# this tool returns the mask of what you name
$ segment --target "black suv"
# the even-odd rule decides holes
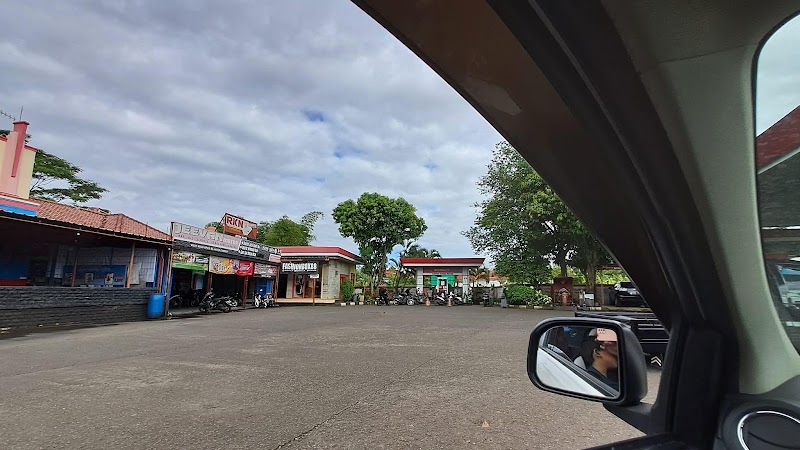
[[[645,307],[647,306],[642,296],[639,292],[637,287],[631,281],[627,281],[617,283],[609,289],[609,305],[616,306]]]

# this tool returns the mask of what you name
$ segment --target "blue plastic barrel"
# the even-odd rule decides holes
[[[163,315],[164,311],[165,299],[165,295],[160,293],[155,293],[150,295],[148,304],[147,309],[147,314],[148,318],[153,319],[159,318]]]

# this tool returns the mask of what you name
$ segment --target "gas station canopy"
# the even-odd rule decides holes
[[[471,257],[469,258],[400,258],[401,265],[416,270],[416,281],[417,289],[421,292],[424,282],[424,276],[429,275],[441,276],[446,275],[462,275],[464,282],[463,284],[465,289],[469,286],[469,269],[480,267],[486,259],[482,257]]]

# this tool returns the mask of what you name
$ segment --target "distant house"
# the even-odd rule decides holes
[[[800,158],[800,105],[758,136],[756,142],[756,160],[759,213],[761,223],[764,252],[769,259],[783,260],[798,256],[797,240],[800,239],[800,231],[796,227],[800,226]]]

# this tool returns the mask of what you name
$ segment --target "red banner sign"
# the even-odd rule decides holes
[[[222,224],[223,224],[223,233],[233,235],[244,236],[249,239],[256,240],[258,231],[256,223],[228,213],[226,213],[223,218]]]
[[[253,275],[255,263],[250,261],[239,261],[238,266],[236,269],[236,275],[241,276],[249,276]]]
[[[464,267],[423,267],[423,274],[462,274]]]

